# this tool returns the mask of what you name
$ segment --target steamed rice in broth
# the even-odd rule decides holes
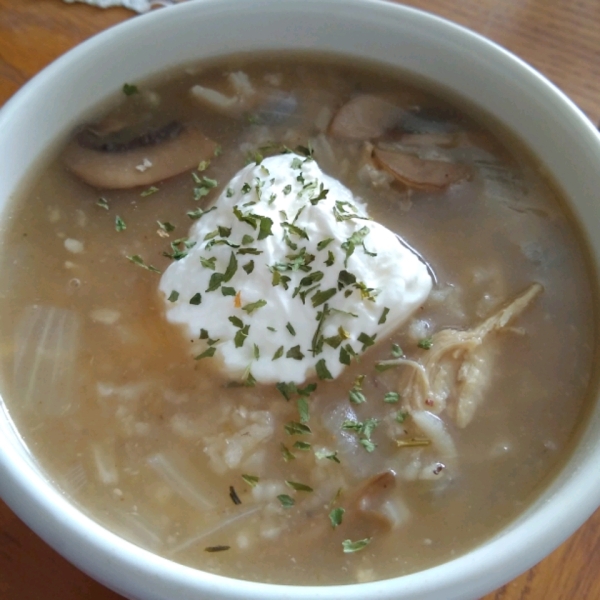
[[[90,516],[133,543],[183,564],[229,576],[274,583],[323,584],[362,582],[410,573],[458,556],[486,539],[528,507],[566,453],[590,386],[595,321],[584,247],[575,226],[539,168],[506,133],[421,84],[373,68],[301,56],[240,58],[183,70],[151,84],[128,83],[110,109],[80,125],[45,171],[31,174],[35,182],[5,220],[1,311],[3,395],[22,436],[49,477]]]

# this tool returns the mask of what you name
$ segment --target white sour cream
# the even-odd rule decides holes
[[[190,229],[189,242],[195,242],[185,257],[171,264],[161,277],[160,286],[168,321],[181,326],[187,339],[199,340],[193,344],[194,356],[204,355],[233,379],[251,378],[260,383],[289,382],[300,384],[315,374],[321,377],[338,377],[354,353],[358,355],[400,326],[426,299],[433,283],[425,265],[414,253],[400,243],[394,233],[382,225],[368,219],[366,208],[344,185],[323,173],[315,161],[289,153],[246,166],[231,180],[210,211],[205,212]]]

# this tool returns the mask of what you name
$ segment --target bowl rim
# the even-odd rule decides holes
[[[477,596],[499,586],[530,567],[565,539],[590,516],[600,503],[600,480],[591,476],[592,453],[570,476],[567,485],[555,490],[532,514],[524,513],[490,540],[457,558],[434,567],[401,577],[374,582],[339,586],[292,586],[251,582],[217,575],[187,567],[146,551],[110,532],[76,508],[51,484],[36,473],[32,462],[28,462],[15,447],[16,436],[0,436],[0,492],[9,506],[36,532],[77,566],[109,587],[125,594],[140,594],[145,598],[160,598],[169,585],[181,586],[182,598],[198,598],[198,591],[213,598],[271,600],[284,598],[294,600],[305,598],[361,600],[365,595],[383,600],[395,598],[439,598],[442,592],[445,600]],[[500,46],[465,28],[420,10],[380,0],[302,0],[303,10],[342,10],[365,16],[368,11],[376,11],[382,18],[401,19],[413,26],[443,33],[457,44],[466,43],[502,64],[514,77],[549,97],[570,119],[570,124],[581,138],[600,155],[599,137],[593,125],[566,95],[535,70]],[[198,0],[168,8],[166,12],[156,11],[128,20],[100,33],[72,49],[38,74],[11,98],[0,111],[0,139],[7,123],[26,110],[29,100],[74,62],[95,53],[118,38],[136,36],[161,19],[182,20],[193,16],[210,7],[233,11],[262,8],[273,9],[275,2],[280,13],[297,10],[297,0]],[[564,519],[565,507],[569,509],[569,519]],[[596,456],[600,455],[600,448],[596,446]]]

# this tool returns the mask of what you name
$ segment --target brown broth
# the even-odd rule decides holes
[[[143,198],[140,189],[99,191],[79,181],[65,169],[59,154],[12,209],[2,234],[2,268],[0,306],[2,394],[23,438],[46,473],[87,514],[123,537],[158,554],[197,568],[243,579],[286,584],[331,584],[389,578],[433,566],[474,548],[524,511],[562,459],[575,433],[591,380],[595,321],[584,243],[552,186],[522,149],[494,125],[487,129],[480,114],[469,117],[456,104],[401,77],[369,68],[300,56],[275,59],[243,57],[170,75],[151,86],[160,99],[160,119],[196,120],[223,149],[204,173],[220,183],[199,205],[207,207],[246,161],[246,151],[271,139],[293,147],[317,136],[314,123],[325,105],[333,112],[356,92],[407,94],[433,114],[443,115],[479,142],[475,177],[439,193],[411,192],[389,183],[374,188],[359,171],[362,143],[322,137],[313,143],[321,167],[367,201],[371,216],[396,232],[425,258],[437,276],[434,294],[404,328],[378,344],[334,382],[322,383],[310,398],[311,436],[289,436],[282,425],[299,419],[295,401],[287,402],[273,386],[233,387],[201,361],[194,363],[180,331],[166,321],[157,291],[159,275],[139,268],[125,258],[135,254],[164,271],[170,261],[162,255],[172,239],[185,236],[191,223],[185,213],[197,207],[189,172],[160,183],[158,192]],[[458,451],[457,465],[441,478],[409,480],[406,467],[421,450],[395,447],[393,417],[404,405],[383,403],[383,393],[397,389],[399,371],[375,372],[375,363],[389,357],[391,342],[400,344],[408,356],[418,356],[415,332],[472,327],[535,280],[544,286],[544,293],[512,324],[513,330],[496,334],[490,341],[495,359],[491,383],[473,421],[463,430],[442,414]],[[73,370],[74,389],[59,399],[58,417],[47,407],[46,388],[34,390],[32,403],[23,403],[18,372],[17,340],[27,307],[34,305],[67,309],[78,315],[80,341]],[[188,89],[195,84],[222,86],[225,71],[242,68],[258,86],[267,74],[281,75],[281,88],[298,96],[303,117],[272,125],[218,116],[189,100]],[[381,532],[351,516],[352,495],[361,482],[389,468],[397,472],[395,529]],[[351,407],[359,419],[389,419],[372,433],[377,449],[370,454],[358,445],[351,466],[339,434],[325,427],[330,414]],[[220,474],[204,448],[222,456],[226,438],[252,423],[271,433],[252,447],[239,465]],[[154,120],[153,100],[139,96],[122,99],[112,114],[126,118],[145,109]],[[340,452],[341,465],[292,446],[299,439]],[[365,374],[365,404],[349,405],[347,394],[358,374]],[[372,537],[371,543],[359,553],[343,554],[342,540]],[[327,515],[336,505],[348,509],[343,524],[334,531]],[[293,495],[297,504],[286,511],[273,498],[273,493]],[[284,480],[310,483],[313,493],[290,490]],[[186,477],[186,485],[158,475],[162,467]],[[84,251],[74,255],[65,248],[66,238],[83,242]],[[157,220],[175,225],[170,238],[159,237]],[[253,490],[241,474],[260,476],[261,485]],[[115,231],[116,214],[126,222],[126,231]],[[236,506],[229,496],[232,485],[242,503]],[[206,547],[231,546],[226,552],[206,552]],[[284,461],[282,443],[297,457]],[[327,159],[324,143],[330,144],[336,160]],[[108,210],[96,204],[99,197],[107,199]],[[231,525],[216,529],[222,518]],[[402,523],[402,509],[411,515]]]

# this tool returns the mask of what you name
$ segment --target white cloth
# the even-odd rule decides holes
[[[185,0],[62,0],[67,3],[81,2],[101,8],[107,8],[115,6],[121,6],[139,13],[145,13],[155,7],[172,5]]]

